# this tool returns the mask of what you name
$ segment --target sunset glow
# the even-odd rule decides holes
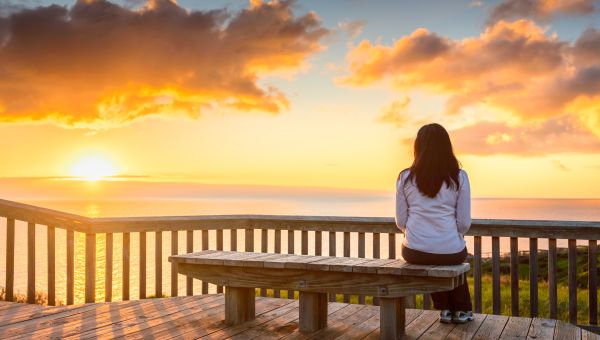
[[[376,7],[360,1],[178,1],[162,0],[140,1],[117,0],[103,1],[42,0],[0,3],[0,157],[4,160],[0,176],[7,181],[71,177],[97,181],[119,175],[122,181],[348,189],[392,192],[398,172],[412,164],[412,142],[420,125],[437,121],[448,129],[459,159],[471,177],[473,197],[600,198],[600,14],[597,1],[527,1],[522,7],[512,0],[415,2],[381,0]],[[99,155],[81,150],[101,150]]]

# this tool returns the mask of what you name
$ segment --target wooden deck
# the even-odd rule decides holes
[[[256,319],[240,325],[227,327],[223,322],[224,310],[224,299],[222,294],[90,304],[64,307],[45,307],[5,302],[0,302],[0,339],[19,338],[119,338],[136,339],[149,338],[222,339],[226,338],[243,339],[303,339],[307,338],[322,339],[379,339],[379,309],[375,306],[335,303],[329,303],[329,327],[316,333],[303,334],[298,331],[298,300],[292,300],[256,297]],[[407,338],[438,339],[577,339],[585,340],[592,339],[600,340],[600,336],[560,321],[478,314],[473,322],[463,325],[450,325],[438,323],[438,312],[409,309],[407,313]]]

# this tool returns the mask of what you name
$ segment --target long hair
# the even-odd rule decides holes
[[[428,197],[434,198],[440,190],[444,182],[448,187],[458,190],[459,186],[459,175],[460,165],[454,154],[450,138],[446,130],[439,124],[433,123],[424,126],[419,129],[414,145],[414,161],[410,168],[410,173],[406,182],[415,179],[417,187],[422,194]]]

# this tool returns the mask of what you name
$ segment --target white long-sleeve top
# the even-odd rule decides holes
[[[459,188],[448,187],[444,182],[435,198],[427,197],[420,192],[414,179],[406,183],[410,170],[406,169],[401,173],[396,184],[396,225],[404,232],[405,236],[403,243],[406,247],[416,250],[439,254],[448,254],[457,253],[463,250],[465,246],[464,235],[468,230],[471,224],[470,193],[470,187],[467,174],[464,170],[460,170],[459,177]]]

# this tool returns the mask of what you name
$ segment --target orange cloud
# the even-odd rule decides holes
[[[149,115],[184,115],[196,117],[206,108],[228,109],[277,113],[289,105],[285,95],[275,88],[258,86],[261,73],[295,69],[303,66],[308,56],[322,49],[319,40],[328,33],[314,13],[296,17],[292,11],[293,1],[255,2],[247,9],[232,14],[225,10],[189,11],[168,0],[150,0],[138,9],[123,7],[105,0],[81,1],[69,8],[54,5],[20,10],[0,19],[0,122],[51,120],[65,126],[100,128],[122,124]]]
[[[390,123],[400,127],[406,124],[408,120],[408,108],[410,104],[410,97],[406,96],[399,100],[395,100],[390,104],[381,109],[381,114],[378,121],[385,123]]]
[[[503,123],[491,122],[481,122],[455,130],[450,132],[456,150],[460,153],[480,155],[501,154],[536,155],[565,152],[592,153],[600,153],[600,139],[576,118],[568,115],[564,115],[541,122],[522,126],[509,126]]]
[[[496,6],[492,10],[488,19],[488,24],[493,24],[501,20],[511,20],[523,18],[528,18],[540,20],[547,20],[553,17],[561,14],[572,15],[583,15],[592,13],[596,8],[596,0],[503,0]]]

